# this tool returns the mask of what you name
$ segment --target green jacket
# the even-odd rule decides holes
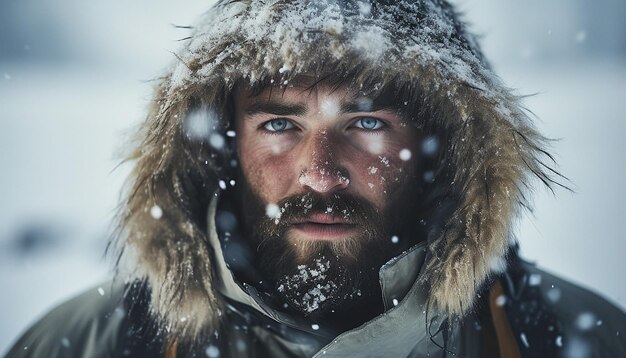
[[[219,278],[215,285],[227,303],[223,327],[196,347],[180,347],[179,356],[242,357],[483,357],[514,356],[516,351],[523,357],[626,357],[626,314],[596,294],[549,274],[518,258],[515,252],[511,252],[508,270],[477,292],[480,297],[474,311],[461,321],[449,322],[426,310],[427,296],[419,279],[426,253],[424,244],[418,245],[391,260],[380,269],[380,281],[386,312],[357,328],[338,335],[303,319],[284,314],[266,304],[254,287],[237,282],[223,259],[222,248],[213,224],[211,224],[211,243],[217,258],[216,268]],[[92,289],[56,308],[27,331],[15,344],[7,357],[81,357],[166,356],[168,343],[166,336],[150,313],[150,288],[140,283],[108,282]],[[505,324],[497,318],[499,312],[504,312]],[[214,217],[215,205],[211,205],[210,218]]]
[[[388,311],[360,327],[334,337],[312,329],[311,325],[299,324],[279,315],[272,317],[259,306],[253,295],[242,294],[239,298],[247,301],[251,304],[233,304],[227,326],[230,342],[225,346],[209,342],[197,350],[197,356],[224,357],[453,357],[452,352],[469,357],[499,357],[486,341],[498,342],[497,337],[484,337],[493,333],[487,307],[483,307],[446,333],[437,333],[440,327],[431,327],[429,335],[423,310],[424,298],[417,283],[410,287],[389,278],[394,277],[409,277],[413,274],[407,266],[422,257],[422,251],[418,246],[381,270],[381,276],[387,299],[393,293],[408,289],[403,299],[395,306],[387,301]],[[517,276],[506,273],[501,280],[520,279],[518,285],[508,288],[506,294],[508,301],[505,305],[517,348],[523,357],[626,357],[626,314],[599,296],[543,271],[528,263],[519,261]],[[138,289],[119,283],[109,282],[93,288],[57,307],[26,331],[9,352],[7,357],[147,357],[164,356],[163,338],[149,329],[146,301],[138,298],[135,302],[123,294]],[[529,286],[526,279],[532,275],[542,278],[538,286]],[[560,297],[555,302],[555,292],[559,292]],[[440,347],[445,345],[450,354]]]

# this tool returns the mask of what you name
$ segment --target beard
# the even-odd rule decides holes
[[[273,208],[272,217],[268,216],[267,205],[245,180],[241,183],[239,201],[243,222],[242,230],[256,248],[256,268],[272,287],[275,293],[293,309],[306,316],[320,318],[330,313],[368,310],[375,306],[382,306],[378,272],[381,266],[411,244],[415,240],[405,240],[400,244],[391,240],[391,235],[401,233],[401,227],[406,227],[407,219],[417,211],[413,208],[416,198],[412,190],[391,190],[386,202],[396,204],[381,211],[364,198],[348,193],[335,193],[325,196],[312,192],[286,197]],[[295,237],[291,233],[292,225],[314,214],[325,214],[338,215],[359,230],[352,236],[334,240],[307,240]]]

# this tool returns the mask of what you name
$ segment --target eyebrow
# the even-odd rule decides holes
[[[291,115],[299,116],[305,114],[307,109],[304,105],[296,104],[292,105],[284,104],[273,102],[266,102],[260,103],[258,102],[251,105],[246,111],[246,115],[254,115],[260,113],[264,113],[278,115],[284,115],[282,116]]]
[[[368,112],[375,112],[383,110],[395,110],[397,107],[389,104],[376,103],[375,101],[369,104],[365,104],[357,102],[350,102],[342,103],[340,107],[340,113]]]
[[[300,116],[306,114],[307,109],[306,106],[299,104],[285,104],[273,102],[256,102],[249,107],[246,111],[246,114],[250,116],[261,113],[285,116],[291,115],[296,116]],[[340,113],[369,112],[374,112],[382,110],[396,109],[395,106],[376,103],[375,102],[370,104],[365,109],[363,103],[355,102],[345,102],[340,105]]]

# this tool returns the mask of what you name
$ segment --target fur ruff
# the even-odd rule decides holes
[[[554,163],[545,149],[546,141],[534,128],[520,101],[490,70],[472,37],[449,5],[440,0],[376,2],[364,13],[357,1],[328,1],[302,1],[221,1],[205,15],[177,57],[176,63],[160,81],[147,118],[139,130],[130,159],[135,165],[119,216],[119,231],[113,244],[121,259],[127,259],[138,275],[149,282],[152,290],[152,311],[164,327],[189,340],[208,331],[218,324],[223,302],[212,286],[215,274],[207,238],[206,210],[220,179],[229,179],[230,147],[215,149],[206,141],[193,140],[185,130],[185,120],[198,110],[211,113],[209,132],[223,135],[229,127],[228,110],[229,95],[237,83],[274,83],[283,85],[300,73],[317,74],[321,79],[331,75],[363,90],[366,95],[392,88],[412,108],[425,129],[445,134],[445,146],[439,158],[432,194],[428,230],[429,252],[421,278],[429,289],[431,307],[450,316],[462,316],[472,309],[478,288],[493,275],[506,267],[506,252],[514,241],[512,226],[520,210],[529,206],[527,198],[533,176],[551,188],[555,171],[544,162]],[[149,212],[155,204],[162,208],[162,217],[156,221]]]

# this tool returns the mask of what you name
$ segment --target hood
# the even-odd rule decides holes
[[[442,0],[401,1],[353,1],[349,0],[277,1],[219,0],[200,20],[176,57],[175,63],[159,81],[149,113],[139,130],[129,159],[135,163],[119,216],[119,231],[113,244],[122,260],[152,287],[152,311],[165,328],[178,331],[182,337],[192,337],[217,325],[223,304],[213,285],[216,273],[207,236],[206,212],[215,192],[229,183],[236,162],[231,147],[233,133],[229,131],[229,96],[237,83],[286,85],[299,74],[313,74],[321,79],[339,78],[370,96],[389,89],[412,110],[424,129],[440,136],[441,149],[430,182],[426,226],[428,250],[420,278],[425,285],[430,307],[451,317],[462,317],[472,310],[477,290],[494,274],[506,268],[506,253],[515,240],[511,229],[521,208],[528,207],[527,198],[533,176],[550,188],[554,174],[552,158],[545,150],[545,139],[537,133],[518,98],[492,73],[473,38],[450,5]]]

